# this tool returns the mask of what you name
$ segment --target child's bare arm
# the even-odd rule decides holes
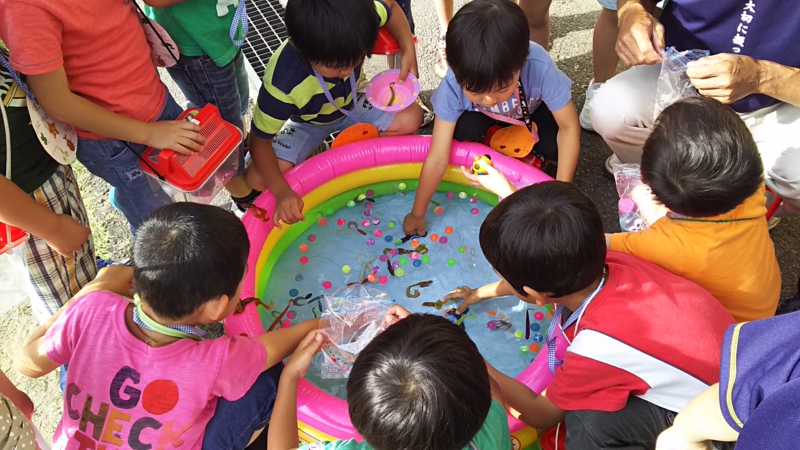
[[[435,120],[431,144],[421,171],[419,182],[411,212],[405,217],[403,226],[405,234],[411,234],[415,233],[424,234],[425,230],[425,222],[424,217],[429,204],[447,168],[456,123],[446,121],[437,117]]]
[[[18,389],[8,378],[2,370],[0,370],[0,394],[6,396],[29,420],[32,416],[34,411],[34,405],[28,395]]]
[[[133,295],[131,288],[133,269],[123,265],[115,265],[101,269],[93,281],[86,285],[57,311],[51,318],[32,332],[25,342],[20,353],[14,362],[16,370],[29,378],[37,378],[53,371],[59,366],[46,356],[44,349],[44,338],[47,331],[56,321],[64,311],[75,299],[94,291],[103,290],[129,297]]]
[[[113,139],[142,144],[161,149],[166,148],[188,154],[193,151],[199,151],[206,138],[199,134],[200,128],[195,124],[184,121],[172,121],[146,122],[125,117],[107,110],[74,93],[69,88],[68,81],[63,66],[46,74],[27,76],[28,84],[43,108],[54,118],[90,132]]]
[[[558,110],[552,112],[559,128],[557,137],[558,151],[558,166],[556,179],[560,181],[572,182],[577,165],[580,151],[580,126],[578,116],[572,101],[570,100],[565,106]]]
[[[287,328],[283,328],[265,333],[259,336],[267,351],[267,357],[264,371],[279,363],[289,356],[295,349],[303,338],[312,331],[319,328],[319,319],[312,319]]]
[[[0,196],[3,200],[0,204],[0,221],[21,229],[44,240],[48,245],[61,254],[69,257],[85,243],[90,233],[90,229],[77,222],[69,215],[55,213],[46,207],[40,204],[5,177],[0,176]]]
[[[391,16],[385,26],[398,43],[402,52],[400,80],[405,80],[407,73],[410,72],[419,77],[414,40],[405,14],[400,6],[393,0],[384,0],[387,5],[391,8]]]
[[[502,296],[513,295],[514,292],[510,285],[504,280],[499,281],[485,285],[475,289],[464,286],[455,289],[445,296],[442,300],[452,300],[461,298],[462,302],[457,309],[457,313],[462,314],[470,306],[487,299]]]
[[[260,138],[255,133],[251,133],[249,140],[249,147],[256,173],[260,181],[256,183],[251,182],[250,185],[260,190],[269,189],[275,197],[276,204],[272,217],[273,223],[279,230],[281,221],[287,224],[293,224],[304,219],[303,212],[304,202],[300,197],[289,185],[285,179],[279,165],[278,159],[273,147],[273,141]]]
[[[487,363],[487,367],[490,375],[499,385],[510,413],[531,427],[539,429],[551,428],[564,420],[565,412],[553,404],[546,396],[546,392],[541,395],[537,395],[526,386],[516,380],[501,373]]]
[[[692,400],[677,416],[672,427],[664,431],[659,437],[656,444],[656,450],[691,450],[712,449],[710,440],[723,441],[736,441],[739,434],[726,421],[721,411],[719,395],[719,384],[717,383],[708,388]]]

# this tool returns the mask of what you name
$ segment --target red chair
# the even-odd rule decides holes
[[[783,199],[776,195],[767,185],[766,190],[774,195],[774,199],[768,207],[768,212],[767,210],[766,217],[767,221],[771,220],[779,207],[783,204]]]
[[[372,52],[373,55],[385,55],[387,58],[387,65],[389,69],[399,68],[402,55],[399,44],[385,27],[381,27],[379,31],[378,38]],[[414,43],[418,42],[416,36],[414,36]]]

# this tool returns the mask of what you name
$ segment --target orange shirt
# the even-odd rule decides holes
[[[649,229],[635,233],[622,233],[611,235],[611,249],[632,254],[652,262],[675,274],[695,282],[716,297],[738,322],[755,320],[774,316],[778,304],[781,288],[781,276],[773,244],[767,228],[765,190],[763,187],[732,211],[717,217],[701,220],[664,217],[653,224]]]
[[[63,66],[68,80],[70,90],[104,108],[127,117],[144,121],[153,121],[159,116],[166,100],[166,91],[150,58],[149,48],[142,27],[130,3],[125,0],[0,0],[0,37],[10,50],[10,59],[14,69],[28,75],[38,75],[51,72]],[[103,138],[84,131],[78,131],[81,138]]]

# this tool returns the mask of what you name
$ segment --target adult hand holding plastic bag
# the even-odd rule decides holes
[[[709,55],[709,51],[705,50],[696,50],[678,51],[673,47],[669,47],[663,55],[661,71],[658,79],[654,115],[656,119],[664,109],[673,103],[685,97],[695,96],[699,95],[686,73],[688,63],[692,61],[698,60]]]

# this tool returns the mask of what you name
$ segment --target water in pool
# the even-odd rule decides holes
[[[289,245],[271,270],[262,298],[267,305],[273,302],[273,309],[261,310],[264,329],[275,328],[315,317],[324,303],[320,296],[332,293],[340,287],[369,278],[370,287],[384,291],[399,304],[413,312],[439,314],[458,305],[453,302],[442,305],[440,300],[455,287],[465,285],[475,288],[498,279],[480,250],[478,236],[479,227],[492,206],[473,196],[475,189],[444,183],[445,191],[436,193],[427,215],[428,236],[402,243],[402,219],[411,208],[414,192],[396,190],[385,195],[364,188],[343,208],[336,210],[329,207],[323,218],[307,217],[307,221],[317,220]],[[482,302],[471,308],[462,324],[485,358],[499,370],[515,377],[530,364],[542,346],[551,314],[548,310],[524,303],[513,297],[503,297]],[[344,399],[346,379],[322,379],[320,365],[323,356],[317,355],[306,377],[323,390]],[[529,322],[526,340],[526,315]],[[296,300],[287,308],[290,299]]]

